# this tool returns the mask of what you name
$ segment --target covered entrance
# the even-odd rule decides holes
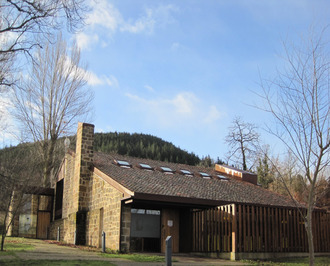
[[[131,208],[131,231],[130,246],[132,251],[147,252],[160,252],[160,237],[161,215],[161,210],[141,209]]]

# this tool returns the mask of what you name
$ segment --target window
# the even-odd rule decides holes
[[[199,172],[199,173],[201,176],[202,177],[205,179],[211,179],[211,175],[210,175],[207,173],[203,172]]]
[[[142,163],[139,163],[140,168],[142,169],[149,170],[153,170],[153,169],[150,165]]]
[[[171,168],[167,167],[160,167],[161,171],[168,174],[173,174],[174,172]]]
[[[55,221],[56,219],[60,219],[62,218],[62,214],[63,196],[63,187],[64,179],[62,179],[56,183],[56,188],[55,205]]]
[[[187,170],[181,169],[180,172],[181,174],[189,176],[193,176],[193,173]]]
[[[230,179],[228,177],[221,175],[217,175],[218,178],[222,181],[227,181]]]
[[[123,168],[131,168],[132,166],[129,162],[122,160],[114,160],[115,164]]]

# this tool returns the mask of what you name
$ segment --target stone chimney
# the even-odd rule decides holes
[[[256,174],[245,171],[232,167],[229,166],[216,164],[215,166],[215,170],[221,174],[222,174],[231,178],[233,178],[247,182],[257,185],[257,181],[258,179]]]
[[[94,131],[94,125],[85,123],[78,122],[76,146],[76,150],[74,168],[73,193],[73,207],[76,211],[75,218],[75,229],[76,235],[74,244],[85,245],[86,241],[86,223],[88,207],[89,195],[89,182],[92,174],[91,169],[93,162],[93,153]]]
[[[88,187],[91,174],[91,169],[93,162],[93,153],[94,131],[94,125],[85,123],[78,122],[76,146],[75,167],[75,179],[76,187],[77,211],[87,211],[88,207]]]

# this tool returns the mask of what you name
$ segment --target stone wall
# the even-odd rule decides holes
[[[130,241],[131,221],[131,207],[126,205],[123,205],[122,207],[121,222],[121,245],[120,250],[123,252],[129,252],[130,250]]]
[[[67,153],[65,157],[65,161],[63,166],[65,170],[65,177],[63,183],[63,192],[62,213],[62,218],[67,218],[69,214],[77,211],[77,202],[74,201],[74,194],[76,194],[78,189],[76,185],[76,188],[73,183],[75,182],[73,181],[74,175],[74,168],[75,154],[73,153]]]
[[[74,173],[75,187],[79,189],[74,193],[74,200],[78,205],[77,211],[88,211],[89,197],[88,192],[89,182],[91,174],[91,168],[93,165],[93,153],[94,131],[94,125],[83,123],[78,123],[77,135],[76,148],[75,169]]]
[[[57,239],[57,235],[58,227],[60,227],[60,241],[62,241],[68,243],[74,243],[74,235],[76,228],[76,213],[72,213],[66,218],[56,220],[51,223],[49,235],[50,239],[55,240]]]
[[[76,153],[66,154],[65,161],[63,165],[64,169],[60,174],[64,175],[63,190],[62,219],[54,221],[51,226],[50,235],[52,239],[56,239],[58,226],[60,229],[60,239],[65,242],[74,243],[74,233],[77,229],[77,243],[100,247],[101,241],[102,231],[106,232],[106,247],[115,250],[120,250],[120,233],[121,211],[121,200],[124,195],[106,182],[92,171],[93,155],[93,146],[94,126],[89,124],[79,123],[77,133]]]
[[[104,231],[106,235],[106,247],[115,250],[120,250],[120,223],[121,205],[121,201],[123,194],[107,183],[95,174],[94,174],[90,182],[89,192],[89,201],[87,217],[87,229],[86,234],[87,240],[87,244],[93,246],[100,246],[101,242],[100,240],[102,231]]]

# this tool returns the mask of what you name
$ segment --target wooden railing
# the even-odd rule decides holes
[[[193,213],[193,251],[196,252],[308,252],[308,245],[307,236],[303,220],[300,212],[296,209],[282,208],[278,208],[267,206],[257,206],[241,204],[232,204],[206,210],[195,210]],[[330,214],[322,211],[314,211],[313,216],[313,232],[315,252],[330,252]]]

